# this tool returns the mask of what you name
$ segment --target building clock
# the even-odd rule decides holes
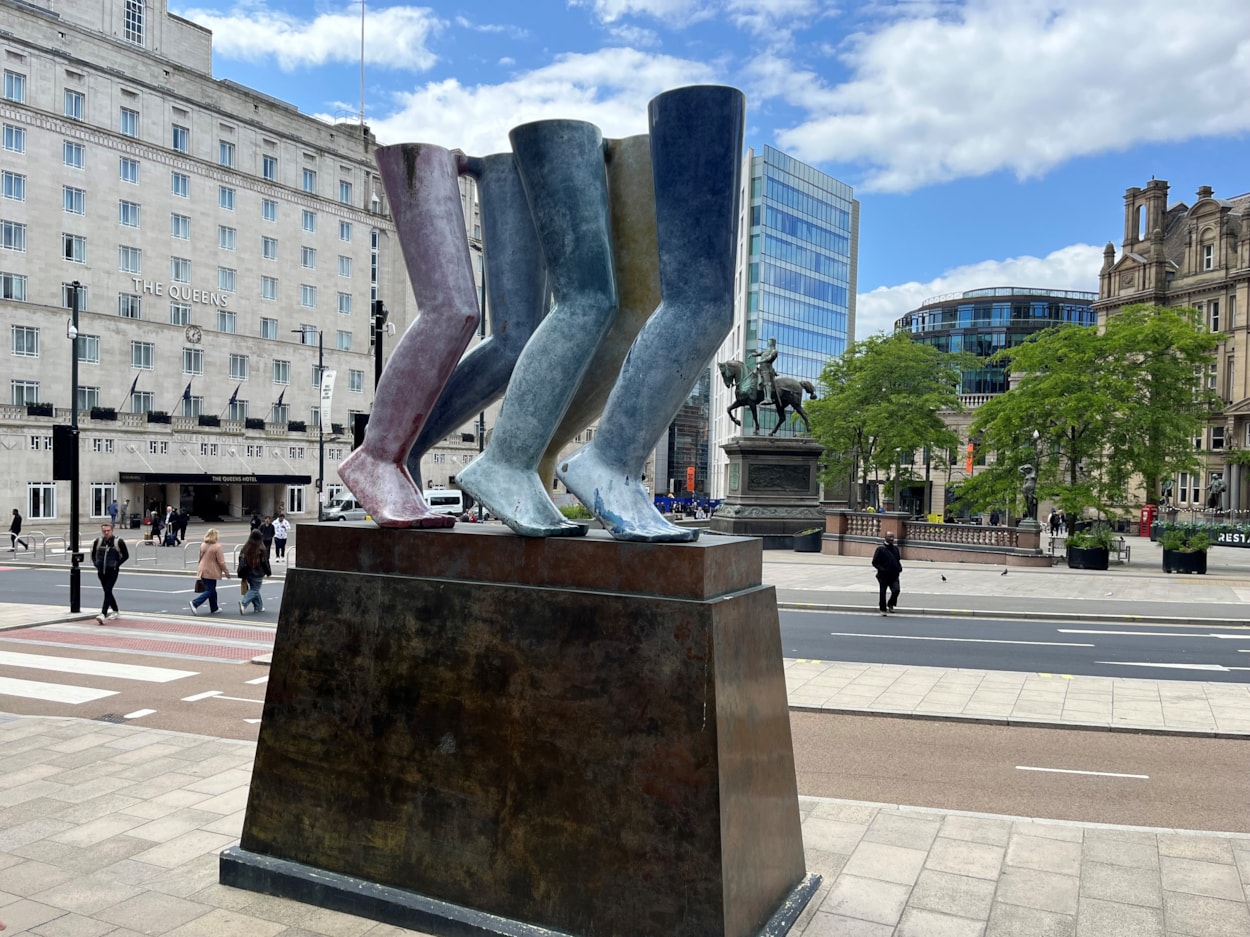
[[[200,343],[202,336],[202,331],[200,327],[193,325],[188,325],[185,331],[185,336],[187,341],[192,344],[196,344]]]

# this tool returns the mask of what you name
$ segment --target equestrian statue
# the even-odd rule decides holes
[[[774,435],[785,422],[787,409],[793,409],[803,421],[806,431],[811,433],[810,421],[802,406],[803,393],[816,400],[815,388],[810,381],[776,376],[771,363],[776,358],[775,339],[770,339],[767,351],[749,353],[747,358],[758,357],[761,363],[753,370],[737,359],[717,363],[725,387],[735,387],[735,401],[726,410],[735,425],[743,425],[734,415],[736,410],[745,407],[750,410],[757,434],[760,427],[757,409],[758,405],[772,403],[778,413],[778,422],[769,435]]]

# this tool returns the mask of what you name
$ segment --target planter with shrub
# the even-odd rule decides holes
[[[200,414],[198,418],[198,425],[209,427],[218,427],[221,425],[220,416]]]
[[[170,414],[160,411],[149,411],[147,414],[147,423],[169,424],[173,421]]]
[[[1070,534],[1065,541],[1067,566],[1072,569],[1107,570],[1109,566],[1109,556],[1114,537],[1112,529],[1108,525],[1100,524],[1085,527]]]
[[[793,552],[820,553],[823,534],[823,528],[816,527],[801,531],[793,535]]]
[[[249,417],[244,420],[246,430],[247,429],[254,429],[263,430],[265,427],[265,421],[261,418],[253,418]]]
[[[1161,538],[1162,554],[1162,568],[1165,573],[1205,574],[1207,570],[1207,552],[1211,544],[1209,533],[1202,526],[1169,525],[1162,532]]]
[[[54,405],[50,403],[38,402],[33,402],[26,405],[28,416],[54,416]]]
[[[290,432],[306,432],[306,422],[304,421],[293,420],[288,422],[287,427]]]
[[[117,417],[116,409],[109,407],[92,407],[90,410],[90,418],[96,420],[116,421]]]

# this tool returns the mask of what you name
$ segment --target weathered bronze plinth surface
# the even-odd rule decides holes
[[[534,540],[493,528],[411,531],[337,525],[300,525],[300,567],[288,573],[241,846],[222,855],[222,882],[288,895],[439,933],[514,933],[517,922],[564,933],[605,937],[780,934],[815,885],[805,872],[774,589],[761,584],[760,542],[730,538],[687,544],[618,543],[600,531],[578,540]],[[406,899],[379,903],[376,896],[398,889]]]
[[[759,436],[734,437],[722,446],[729,460],[726,470],[726,497],[708,524],[712,532],[762,538],[766,549],[792,547],[793,534],[816,527],[824,528],[824,513],[820,506],[819,459],[824,447],[810,438],[782,438]]]

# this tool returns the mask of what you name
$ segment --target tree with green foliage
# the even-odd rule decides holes
[[[941,412],[961,410],[958,390],[961,368],[968,366],[968,356],[944,353],[928,345],[912,341],[906,334],[876,335],[851,345],[842,356],[827,362],[820,379],[826,391],[809,405],[813,437],[825,447],[822,463],[822,479],[833,486],[855,478],[865,487],[873,472],[883,472],[892,477],[898,449],[909,453],[926,446],[936,455],[955,451],[961,440],[941,417]],[[851,492],[852,507],[858,506],[858,494]]]
[[[1109,514],[1128,500],[1129,487],[1137,478],[1152,497],[1162,477],[1197,466],[1191,439],[1200,433],[1212,398],[1205,390],[1205,375],[1219,339],[1203,331],[1198,313],[1192,310],[1134,305],[1111,317],[1104,332],[1074,325],[1047,330],[993,356],[1020,376],[1016,386],[979,407],[969,430],[986,452],[997,453],[996,461],[959,488],[959,501],[975,508],[1017,501],[1023,464],[1035,465],[1038,498],[1050,498],[1073,517],[1092,507]]]

